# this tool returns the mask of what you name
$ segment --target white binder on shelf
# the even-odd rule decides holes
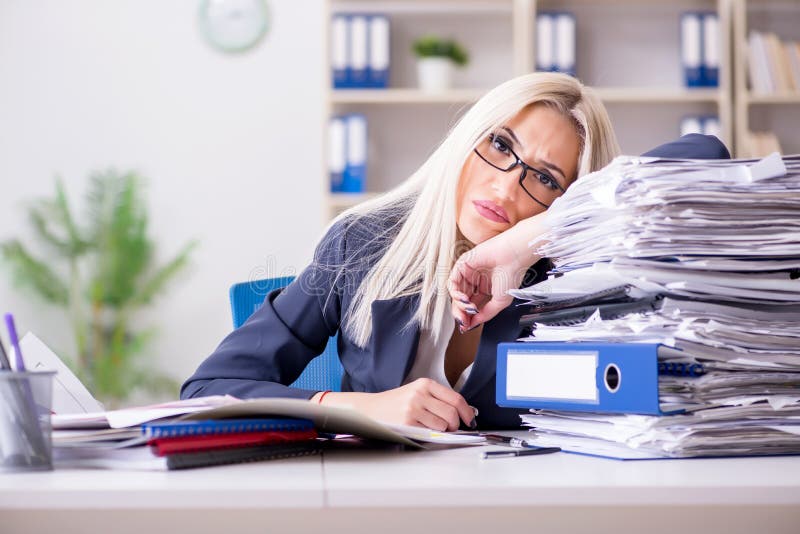
[[[368,86],[374,88],[387,88],[389,84],[390,50],[390,29],[389,18],[384,15],[373,15],[368,18],[368,48],[369,52],[368,71]]]
[[[719,22],[717,13],[706,13],[702,15],[702,46],[703,50],[702,59],[702,85],[708,87],[719,87]]]
[[[352,15],[349,19],[349,34],[348,65],[350,69],[350,86],[354,88],[363,88],[368,86],[369,77],[368,68],[369,55],[368,44],[369,32],[368,23],[368,19],[366,15]]]
[[[558,13],[554,15],[555,25],[555,69],[556,71],[576,76],[576,20],[574,15],[570,13]]]
[[[680,126],[680,135],[682,136],[693,133],[697,134],[710,135],[720,138],[720,124],[718,116],[714,115],[689,115],[682,118]]]
[[[709,115],[702,118],[702,133],[705,135],[711,135],[720,138],[721,132],[720,124],[719,119],[716,115]]]
[[[703,125],[700,116],[692,115],[683,117],[680,124],[680,136],[691,134],[703,134]]]
[[[346,130],[344,117],[338,116],[334,116],[329,120],[328,137],[328,149],[329,155],[328,160],[331,192],[341,192],[342,190],[345,169],[346,165]]]
[[[331,63],[333,87],[337,89],[343,89],[349,87],[350,77],[348,65],[349,31],[349,21],[347,16],[343,15],[335,15],[331,21]]]
[[[702,68],[702,20],[700,14],[693,12],[686,12],[681,15],[680,23],[681,25],[681,54],[685,85],[688,87],[700,87],[703,85]]]
[[[536,70],[545,72],[554,70],[555,65],[554,42],[554,19],[549,13],[539,13],[536,19]]]
[[[367,155],[367,123],[366,118],[363,114],[353,113],[345,116],[346,162],[342,181],[341,192],[350,193],[360,193],[365,191]]]

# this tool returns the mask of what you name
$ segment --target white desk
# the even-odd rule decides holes
[[[426,452],[343,451],[312,457],[168,473],[66,470],[47,473],[0,475],[0,529],[1,533],[32,532],[113,532],[117,534],[152,532],[310,532],[315,530],[390,533],[431,532],[433,528],[456,532],[574,532],[613,533],[740,532],[800,532],[800,457],[626,462],[585,457],[565,453],[504,459],[480,460],[480,447]]]

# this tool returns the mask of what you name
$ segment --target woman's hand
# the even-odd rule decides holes
[[[531,247],[530,243],[544,232],[543,213],[520,222],[508,230],[478,245],[461,256],[453,267],[448,283],[449,292],[452,299],[452,313],[462,333],[491,319],[512,302],[513,298],[507,294],[509,290],[518,288],[528,268],[541,258],[534,253],[535,247]]]
[[[475,413],[460,394],[448,387],[428,378],[421,378],[403,386],[378,393],[328,393],[322,403],[326,405],[351,407],[376,420],[391,423],[424,427],[439,431],[454,431],[458,429],[461,421],[471,428],[475,427]],[[318,401],[321,392],[312,397],[312,402]]]

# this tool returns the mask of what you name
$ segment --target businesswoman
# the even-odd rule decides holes
[[[495,356],[497,343],[515,339],[519,332],[518,321],[525,309],[507,306],[481,325],[459,326],[452,316],[447,277],[461,253],[539,215],[580,176],[603,167],[620,151],[605,108],[594,94],[572,77],[551,73],[534,73],[510,80],[485,94],[460,120],[425,163],[409,179],[387,194],[345,212],[333,222],[317,247],[313,261],[284,291],[269,293],[263,306],[240,328],[229,335],[182,386],[181,398],[227,393],[241,398],[264,397],[295,397],[328,405],[349,406],[379,420],[455,431],[462,422],[469,427],[501,428],[519,426],[518,410],[498,408],[495,403]],[[338,354],[344,369],[342,392],[321,392],[287,387],[338,332]],[[544,278],[544,264],[531,255],[520,283],[528,285]],[[477,311],[467,296],[459,296],[466,316]]]

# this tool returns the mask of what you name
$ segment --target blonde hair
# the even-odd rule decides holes
[[[418,294],[421,300],[410,324],[417,323],[438,339],[443,321],[450,307],[446,283],[450,270],[462,251],[457,251],[456,194],[459,179],[467,157],[488,132],[508,121],[524,108],[533,104],[545,104],[571,119],[581,140],[577,177],[604,167],[620,152],[606,109],[593,91],[571,76],[557,73],[532,73],[512,79],[492,89],[471,107],[455,125],[433,153],[414,174],[398,186],[383,195],[345,211],[332,224],[344,218],[378,217],[385,227],[387,219],[395,225],[370,239],[384,241],[374,264],[360,283],[347,310],[343,310],[342,327],[355,344],[363,348],[369,341],[372,329],[371,304],[376,301]],[[341,269],[349,268],[346,260]]]

